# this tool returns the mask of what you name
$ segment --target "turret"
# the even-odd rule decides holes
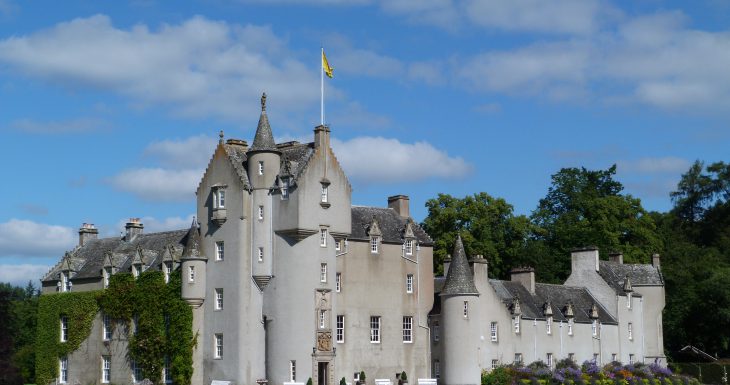
[[[441,294],[441,317],[443,328],[443,354],[442,359],[443,365],[441,369],[443,384],[448,385],[475,385],[481,383],[478,358],[479,328],[478,290],[475,285],[473,275],[467,260],[461,237],[457,236],[451,262]]]
[[[261,98],[261,113],[253,143],[247,153],[248,161],[248,174],[254,189],[267,189],[273,186],[276,177],[279,173],[281,152],[277,148],[273,136],[266,112],[266,94],[264,93]]]
[[[186,240],[183,252],[181,257],[182,269],[182,298],[195,308],[200,307],[205,299],[206,283],[206,272],[207,258],[201,252],[201,243],[200,232],[196,220],[194,219],[186,236]]]

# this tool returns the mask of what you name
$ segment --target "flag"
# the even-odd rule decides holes
[[[323,50],[322,51],[322,68],[324,72],[329,78],[333,78],[333,69],[328,63],[328,61]]]

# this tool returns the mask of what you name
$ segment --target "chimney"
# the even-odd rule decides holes
[[[451,256],[450,254],[444,259],[443,264],[443,276],[446,277],[450,266],[451,260]]]
[[[388,197],[388,207],[396,211],[401,217],[406,218],[410,217],[409,208],[409,197],[405,195],[396,195]]]
[[[314,144],[315,148],[323,147],[327,149],[330,145],[330,130],[328,126],[324,125],[320,125],[314,128]]]
[[[619,264],[623,264],[623,254],[620,252],[613,252],[609,254],[609,261],[612,262]]]
[[[599,252],[597,246],[587,246],[587,247],[575,249],[571,251],[572,272],[583,271],[591,271],[599,272]]]
[[[469,261],[472,265],[474,280],[476,284],[482,283],[483,284],[488,284],[488,261],[481,255],[476,255],[471,257]]]
[[[661,259],[660,254],[656,253],[655,253],[653,254],[652,255],[652,266],[653,266],[658,269],[660,269],[661,265],[660,261]]]
[[[535,269],[531,267],[525,267],[521,268],[515,268],[510,271],[511,275],[511,281],[521,283],[531,294],[535,294]]]
[[[98,238],[98,229],[95,228],[94,224],[87,223],[83,223],[78,232],[79,234],[79,246],[83,246],[90,241]]]
[[[125,226],[126,232],[125,240],[130,241],[134,239],[137,235],[141,235],[143,231],[143,227],[144,227],[139,218],[130,218],[128,224],[127,222]]]
[[[227,141],[226,139],[226,144],[230,146],[234,146],[239,147],[242,151],[246,151],[248,150],[248,146],[247,141],[238,139],[228,139]]]

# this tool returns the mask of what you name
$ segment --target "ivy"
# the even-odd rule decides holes
[[[99,309],[96,298],[100,292],[93,291],[89,292],[65,293],[42,295],[39,300],[36,345],[36,380],[38,384],[47,384],[58,376],[58,359],[76,350],[85,339],[89,336],[95,316]],[[67,342],[60,342],[60,321],[62,315],[69,318]]]

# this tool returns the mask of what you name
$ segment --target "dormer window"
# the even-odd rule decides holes
[[[171,273],[172,269],[172,263],[170,262],[164,262],[163,264],[163,268],[165,283],[169,283]]]
[[[141,265],[139,264],[133,264],[132,269],[132,274],[134,278],[138,278],[140,274],[141,270]]]
[[[213,186],[212,196],[213,202],[213,210],[212,221],[218,225],[220,225],[226,221],[226,185],[217,184]]]
[[[379,248],[380,238],[379,236],[371,236],[370,243],[371,249],[371,253],[373,253],[374,254],[379,252]]]
[[[408,255],[412,255],[413,253],[413,248],[414,240],[412,239],[407,239],[405,242],[405,254]]]
[[[263,175],[264,173],[264,163],[263,161],[259,161],[258,164],[258,173],[259,175]]]
[[[283,200],[287,200],[289,196],[289,182],[288,178],[283,178],[281,181],[281,199]]]
[[[110,282],[110,278],[112,274],[112,270],[111,267],[104,267],[103,270],[103,287],[106,288],[109,286]]]
[[[71,291],[72,284],[71,283],[69,276],[69,271],[63,271],[62,273],[61,271],[60,290],[63,292],[67,292]]]
[[[520,316],[518,315],[516,316],[514,316],[513,321],[515,335],[520,333]]]

